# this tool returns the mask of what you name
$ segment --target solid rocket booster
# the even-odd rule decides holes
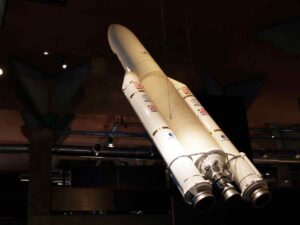
[[[239,173],[239,170],[231,171],[227,169],[228,163],[228,155],[206,128],[206,125],[196,117],[193,111],[185,101],[161,69],[133,33],[125,27],[120,25],[110,25],[108,32],[108,38],[110,46],[113,52],[116,53],[126,73],[123,85],[123,91],[144,125],[149,134],[153,139],[156,145],[168,166],[170,165],[169,155],[172,159],[171,162],[184,167],[189,165],[190,171],[187,176],[191,175],[195,172],[190,164],[191,160],[200,173],[196,176],[200,178],[185,190],[197,190],[196,185],[207,188],[199,189],[199,193],[184,191],[180,188],[185,184],[178,180],[179,174],[183,171],[170,169],[184,197],[191,194],[196,203],[192,201],[186,201],[198,206],[202,202],[212,202],[206,200],[211,199],[207,185],[207,181],[214,184],[221,189],[225,200],[235,199],[239,194],[231,183],[231,176],[236,177],[241,177],[232,173]],[[176,152],[173,145],[165,143],[161,144],[166,137],[162,138],[156,138],[155,135],[163,137],[163,132],[170,132],[176,141]],[[141,89],[134,92],[131,90],[134,84],[140,84]],[[159,124],[152,123],[155,117],[159,117]],[[144,91],[146,97],[144,99],[138,96]],[[150,101],[152,106],[146,106],[144,101]],[[156,114],[150,112],[148,107],[157,112]],[[131,91],[129,95],[126,90],[128,86]],[[256,188],[252,188],[250,192],[255,192]],[[240,179],[236,179],[241,181],[247,178],[243,177]],[[179,160],[185,159],[185,161],[180,163]],[[252,170],[256,169],[253,165]]]
[[[173,178],[185,199],[185,201],[199,209],[210,208],[214,201],[211,189],[211,184],[206,180],[202,176],[190,157],[186,154],[185,150],[177,139],[174,133],[168,126],[166,122],[158,111],[156,106],[149,97],[144,90],[136,75],[132,72],[126,72],[123,84],[122,89],[126,97],[135,111],[160,152],[163,158],[171,172]]]
[[[169,79],[177,90],[178,92],[192,110],[196,116],[201,122],[227,155],[228,159],[228,169],[232,175],[233,180],[239,187],[242,192],[242,196],[244,200],[248,201],[252,201],[253,205],[257,207],[263,206],[265,204],[269,201],[271,196],[268,190],[267,184],[260,173],[248,158],[243,152],[239,152],[234,145],[224,133],[193,94],[186,85],[173,79],[169,78]]]

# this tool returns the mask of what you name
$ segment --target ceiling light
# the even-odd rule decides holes
[[[43,54],[45,55],[49,55],[49,52],[48,51],[44,51]]]
[[[108,148],[113,148],[114,147],[113,143],[109,143],[108,146]]]
[[[263,159],[264,157],[264,159],[269,157],[269,155],[268,154],[264,154],[262,157]]]
[[[3,69],[0,68],[0,76],[2,76],[4,72],[3,73]]]
[[[112,137],[109,137],[108,143],[107,147],[110,148],[114,148],[113,139]]]
[[[62,63],[62,69],[66,69],[68,66],[68,65],[64,63],[63,65]]]
[[[20,181],[23,182],[29,182],[29,179],[27,178],[21,178]]]

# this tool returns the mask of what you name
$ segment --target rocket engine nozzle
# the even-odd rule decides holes
[[[193,207],[197,210],[200,211],[206,211],[212,208],[215,202],[215,199],[212,193],[210,192],[200,192],[199,195],[195,196],[192,202]]]
[[[235,203],[240,201],[241,199],[240,193],[238,192],[234,186],[230,183],[226,183],[223,188],[222,195],[226,203],[231,204],[229,205],[235,204]]]
[[[259,208],[263,207],[268,204],[271,199],[271,193],[267,190],[269,189],[263,188],[259,188],[252,193],[251,198],[252,205],[257,208]]]
[[[236,189],[231,183],[229,179],[225,174],[221,172],[217,174],[212,178],[212,179],[218,188],[222,190],[222,196],[224,199],[226,203],[233,204],[240,201],[241,197],[240,193],[236,190]]]
[[[211,184],[208,182],[204,183],[199,183],[192,186],[191,187],[186,193],[185,196],[185,201],[189,204],[193,206],[197,211],[206,211],[212,208],[215,202],[215,198],[212,192]]]
[[[222,190],[222,195],[226,203],[236,202],[240,200],[240,194],[236,189],[231,183],[228,172],[227,173],[225,169],[226,155],[221,151],[216,150],[202,155],[197,163],[198,163],[198,167],[200,172],[204,175],[204,177],[212,182],[218,189]]]
[[[233,185],[232,185],[227,177],[225,177],[220,185],[221,181],[218,181],[216,182],[218,186],[219,186],[222,191],[222,196],[226,203],[230,204],[228,205],[233,205],[241,201],[241,196],[240,194]]]

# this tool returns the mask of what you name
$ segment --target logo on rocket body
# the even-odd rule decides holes
[[[144,101],[148,103],[148,102],[152,102],[146,94],[144,94],[143,97]]]
[[[153,112],[157,112],[157,109],[155,105],[151,104],[147,105],[150,111]]]

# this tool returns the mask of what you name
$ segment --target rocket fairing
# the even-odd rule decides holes
[[[123,83],[123,91],[125,95],[151,137],[171,172],[173,178],[187,203],[203,209],[211,206],[213,202],[213,196],[211,190],[213,185],[220,189],[225,200],[230,201],[235,199],[240,195],[231,182],[235,182],[236,186],[242,191],[241,195],[244,200],[253,202],[254,206],[261,206],[268,202],[270,195],[266,182],[245,154],[239,152],[229,140],[185,85],[167,77],[148,52],[132,32],[122,25],[113,24],[108,29],[108,38],[111,49],[117,56],[126,72]]]

